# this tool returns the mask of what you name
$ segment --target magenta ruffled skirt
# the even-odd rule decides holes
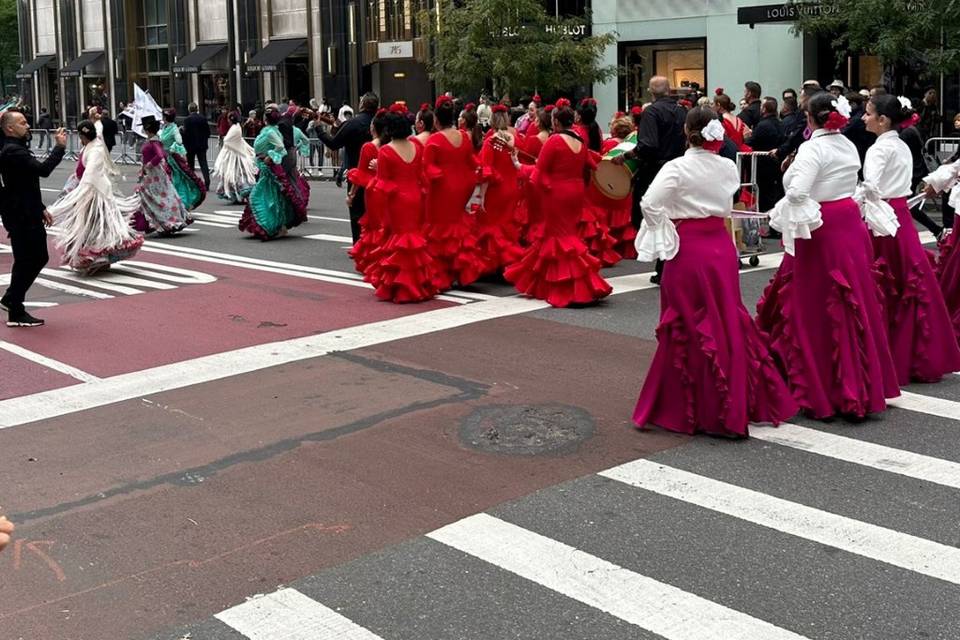
[[[805,412],[820,419],[840,414],[854,418],[885,410],[887,398],[899,396],[899,388],[896,371],[888,342],[882,292],[873,269],[873,251],[869,233],[861,218],[859,207],[851,198],[821,203],[823,225],[813,232],[810,240],[797,239],[795,257],[787,256],[758,304],[758,325],[770,335],[772,352],[788,382],[794,398]]]
[[[939,260],[937,267],[937,275],[940,287],[945,300],[948,311],[952,319],[955,334],[960,342],[960,229],[956,229],[941,243]]]
[[[929,257],[921,243],[905,198],[887,200],[896,213],[900,227],[895,237],[873,237],[872,242],[878,271],[884,292],[889,342],[899,383],[905,385],[911,382],[937,382],[944,375],[960,370],[960,352],[950,316]]]
[[[748,436],[748,423],[779,423],[793,416],[798,409],[768,350],[768,339],[758,329],[742,303],[736,250],[722,218],[706,218],[679,222],[680,250],[676,257],[665,264],[661,285],[661,316],[657,331],[658,347],[643,385],[633,417],[639,427],[651,424],[686,434],[702,433],[739,437]]]

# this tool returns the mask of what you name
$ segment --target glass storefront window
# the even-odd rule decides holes
[[[627,108],[645,103],[650,100],[647,89],[650,78],[656,75],[666,76],[674,90],[682,94],[695,84],[701,87],[706,87],[706,70],[705,65],[706,39],[692,39],[645,42],[621,42],[618,46],[618,59],[621,66],[626,69],[626,75],[620,78],[619,83],[621,106]]]

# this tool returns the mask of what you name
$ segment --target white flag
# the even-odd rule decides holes
[[[146,137],[142,125],[141,120],[143,116],[150,115],[154,116],[158,121],[162,121],[162,111],[156,102],[149,93],[143,90],[134,82],[134,100],[124,112],[132,118],[132,130],[138,135],[142,137]]]

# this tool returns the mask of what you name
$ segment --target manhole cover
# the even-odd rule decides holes
[[[576,449],[580,443],[592,435],[594,427],[592,415],[577,407],[562,405],[492,405],[478,408],[463,420],[460,430],[460,439],[467,447],[483,452],[514,455],[532,455],[548,453],[565,453]]]

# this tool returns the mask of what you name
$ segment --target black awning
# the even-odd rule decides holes
[[[56,55],[40,55],[40,56],[23,65],[16,73],[16,78],[32,78],[33,73],[55,61]]]
[[[60,69],[59,74],[62,77],[77,77],[81,75],[86,67],[96,61],[103,56],[104,51],[91,51],[83,53],[78,57],[70,62]]]
[[[299,38],[297,39],[271,40],[269,44],[258,52],[248,61],[247,69],[251,71],[276,71],[286,58],[287,58],[297,50],[306,44],[306,38]]]
[[[172,67],[173,72],[178,73],[194,73],[199,72],[201,65],[209,60],[218,54],[226,48],[226,43],[211,43],[209,44],[201,44],[178,60]]]

